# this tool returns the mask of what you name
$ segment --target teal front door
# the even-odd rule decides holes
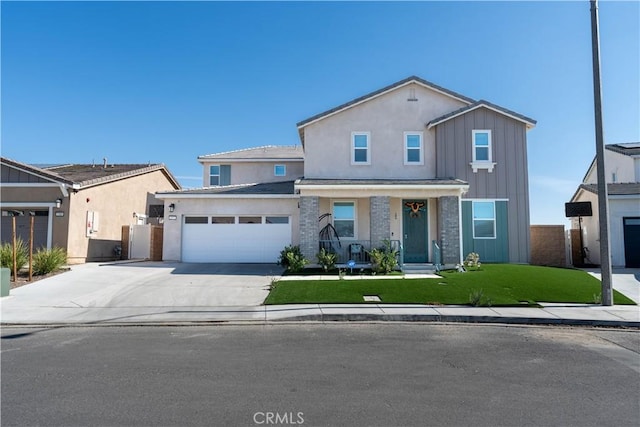
[[[404,263],[426,263],[428,260],[428,237],[427,204],[426,200],[403,200],[403,236],[404,258]]]

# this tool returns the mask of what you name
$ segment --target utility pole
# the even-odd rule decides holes
[[[14,213],[12,216],[12,240],[13,246],[12,250],[13,254],[13,272],[14,282],[17,282],[17,249],[16,226],[16,216]]]
[[[598,4],[597,0],[590,0],[592,48],[594,101],[595,121],[596,155],[598,199],[598,210],[600,241],[600,252],[602,295],[601,302],[603,306],[613,306],[613,301],[610,249],[609,224],[608,193],[606,179],[604,155],[605,151],[603,129],[600,69]]]
[[[30,237],[29,260],[29,279],[30,283],[32,281],[33,267],[33,254],[34,232],[34,224],[35,212],[31,211],[29,212],[30,218]]]

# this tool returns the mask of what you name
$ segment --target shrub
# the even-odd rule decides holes
[[[472,269],[476,270],[480,268],[481,265],[480,260],[480,255],[474,252],[470,252],[467,256],[463,264],[466,269]]]
[[[334,269],[336,264],[337,259],[337,255],[335,253],[327,251],[325,248],[321,248],[320,252],[316,256],[319,264],[321,265],[325,272],[329,271]]]
[[[277,264],[285,268],[289,272],[298,272],[302,270],[309,262],[302,254],[299,246],[286,246],[280,253],[279,260],[278,258]]]
[[[377,273],[387,274],[394,270],[398,264],[397,258],[398,254],[398,250],[392,249],[390,241],[384,240],[384,247],[376,248],[368,252],[372,263],[372,270]]]
[[[3,243],[0,247],[0,262],[2,267],[5,268],[13,269],[13,244],[9,242],[7,243]],[[17,268],[18,270],[25,266],[28,262],[28,249],[27,245],[21,238],[17,238],[16,243],[16,254]]]
[[[65,250],[59,247],[55,247],[51,249],[40,249],[33,255],[33,272],[37,275],[44,275],[60,269],[67,261],[67,256]]]

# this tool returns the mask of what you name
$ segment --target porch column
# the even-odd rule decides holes
[[[454,265],[460,263],[460,235],[460,220],[459,197],[455,196],[444,196],[438,198],[438,218],[440,234],[440,241],[442,264],[447,265]]]
[[[386,196],[372,196],[370,199],[370,231],[371,249],[382,246],[384,240],[390,240],[390,197]]]
[[[300,249],[305,258],[312,263],[316,263],[316,255],[319,250],[319,198],[316,196],[301,196],[299,200],[300,212],[299,227]]]

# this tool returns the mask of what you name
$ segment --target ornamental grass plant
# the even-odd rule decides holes
[[[13,269],[13,247],[12,243],[8,242],[0,245],[0,262],[2,267],[5,268]],[[28,264],[28,248],[26,243],[19,237],[16,241],[16,253],[17,269],[19,270],[23,267]]]
[[[33,257],[33,273],[36,275],[45,275],[58,270],[64,265],[66,264],[67,259],[67,255],[64,249],[57,247],[50,249],[40,248],[42,249],[37,250]]]

